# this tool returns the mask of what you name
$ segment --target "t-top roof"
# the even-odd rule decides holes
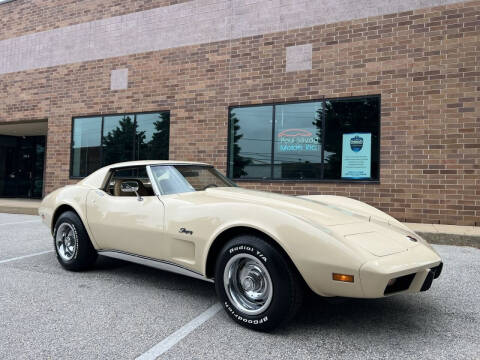
[[[136,161],[132,161],[117,163],[112,164],[104,167],[96,171],[78,183],[80,184],[96,188],[100,188],[104,184],[105,178],[110,169],[115,168],[119,168],[139,166],[156,165],[193,165],[208,166],[208,164],[199,162],[182,161],[168,160],[140,160]]]

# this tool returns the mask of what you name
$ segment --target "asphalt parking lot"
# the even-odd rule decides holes
[[[0,359],[133,359],[143,355],[143,359],[154,358],[159,352],[164,359],[250,359],[400,359],[411,358],[434,359],[480,359],[480,250],[468,247],[436,246],[446,263],[443,273],[428,292],[376,300],[330,299],[310,298],[290,325],[272,334],[257,333],[235,325],[222,310],[217,310],[213,284],[145,267],[100,257],[94,270],[82,273],[74,273],[63,270],[55,259],[52,242],[48,229],[41,224],[38,217],[23,215],[0,214]]]

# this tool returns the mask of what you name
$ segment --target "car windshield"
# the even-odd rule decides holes
[[[158,166],[152,166],[151,168],[153,176],[161,193],[165,195],[172,194],[198,191],[202,191],[212,187],[235,187],[236,185],[217,171],[212,166],[190,165],[160,165]]]

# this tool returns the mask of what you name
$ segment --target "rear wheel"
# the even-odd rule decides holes
[[[293,266],[283,253],[260,237],[249,235],[241,235],[229,241],[220,252],[216,262],[215,281],[217,294],[230,317],[239,324],[259,331],[269,331],[285,323],[294,316],[301,303],[303,293],[302,282]]]
[[[84,270],[92,266],[97,257],[97,253],[94,248],[83,224],[77,214],[71,211],[67,211],[60,215],[56,223],[54,231],[54,243],[55,249],[59,263],[65,268],[69,270],[76,271]]]

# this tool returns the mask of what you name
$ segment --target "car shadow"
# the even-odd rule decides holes
[[[438,317],[438,309],[427,298],[418,294],[412,295],[399,295],[387,298],[375,299],[324,298],[309,292],[295,318],[285,327],[276,330],[274,334],[279,336],[297,333],[308,333],[336,328],[340,328],[345,335],[358,335],[359,330],[366,329],[373,335],[381,335],[384,331],[393,329],[397,335],[404,333],[421,332],[424,325],[418,323],[418,318]],[[110,272],[119,278],[135,283],[139,286],[178,291],[201,300],[215,300],[215,293],[214,284],[190,277],[131,263],[126,261],[99,256],[97,263],[93,271]]]
[[[128,266],[131,264],[129,262],[117,259],[104,256],[98,256],[97,260],[92,270],[96,271],[107,270],[112,270]]]
[[[328,298],[317,296],[312,294],[306,298],[301,308],[288,327],[279,331],[278,335],[306,331],[332,329],[341,329],[342,334],[354,336],[359,334],[359,331],[366,331],[375,337],[384,336],[385,332],[394,331],[396,335],[410,336],[414,333],[422,333],[429,326],[427,322],[422,323],[419,319],[438,318],[440,310],[429,299],[418,294],[400,295],[386,298],[374,299]]]
[[[214,299],[215,293],[214,284],[209,282],[179,274],[142,265],[137,264],[122,260],[103,256],[99,256],[92,272],[108,273],[123,280],[137,284],[144,287],[153,287],[157,289],[173,290],[191,292],[191,296],[200,296]]]

